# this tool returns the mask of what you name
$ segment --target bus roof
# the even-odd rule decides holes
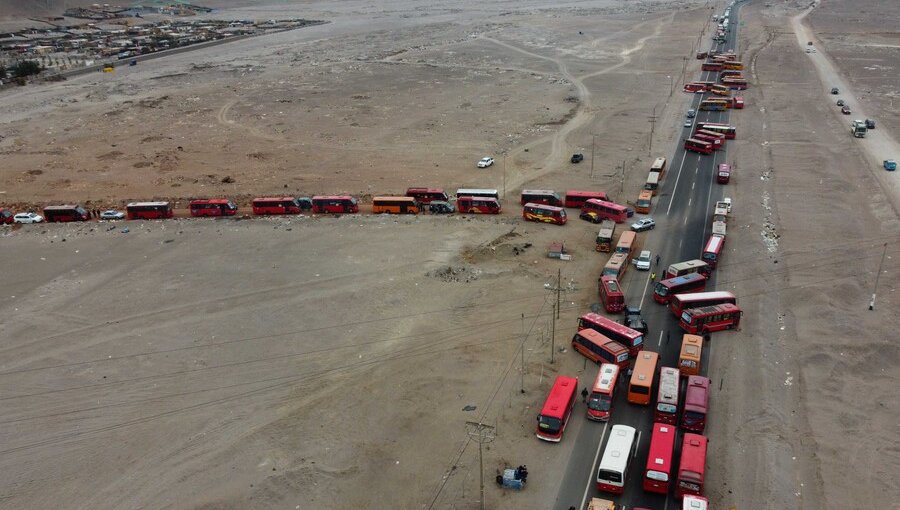
[[[73,203],[72,205],[57,205],[45,206],[42,210],[49,211],[59,211],[70,210],[75,209],[81,206]]]
[[[147,206],[168,206],[170,202],[161,201],[159,202],[136,202],[128,203],[126,207]]]
[[[621,286],[618,281],[616,277],[611,275],[602,275],[599,280],[606,290],[607,294],[616,294],[620,295],[624,293],[623,292]]]
[[[635,439],[636,431],[634,428],[626,425],[617,424],[612,427],[605,451],[600,462],[599,469],[604,471],[623,472],[628,464],[628,458],[631,453],[631,448]]]
[[[659,179],[660,177],[660,173],[658,172],[653,172],[651,171],[648,175],[648,177],[646,183],[651,184],[658,184]]]
[[[539,195],[556,195],[556,192],[552,190],[522,190],[521,194],[524,195],[532,195],[530,194]]]
[[[373,198],[373,202],[380,201],[395,201],[412,202],[416,201],[414,197],[404,196],[377,196]]]
[[[569,408],[567,405],[571,395],[577,389],[577,378],[565,376],[557,376],[540,414],[544,416],[562,419]]]
[[[637,355],[632,374],[631,384],[639,383],[648,387],[652,386],[653,378],[658,359],[658,353],[652,351],[644,350]]]
[[[225,204],[231,201],[226,198],[214,198],[212,199],[195,199],[190,201],[190,204]]]
[[[696,259],[692,259],[694,260],[685,261],[673,264],[670,265],[668,269],[676,272],[683,269],[691,269],[691,268],[707,266],[708,264],[702,260]]]
[[[599,191],[574,190],[573,190],[568,190],[565,192],[566,196],[587,196],[591,197],[598,196],[607,196],[605,192]]]
[[[626,207],[622,205],[613,202],[596,199],[589,199],[586,203],[592,203],[599,206],[604,207],[610,208],[618,210],[625,211]]]
[[[709,239],[705,248],[704,247],[704,252],[716,252],[720,250],[723,243],[724,243],[725,237],[721,235],[717,234],[712,234]]]
[[[711,291],[707,292],[675,294],[672,298],[684,303],[695,301],[701,301],[711,299],[725,299],[729,298],[733,299],[735,298],[734,294],[728,291]]]
[[[524,204],[523,208],[524,207],[529,208],[527,207],[538,209],[542,209],[550,211],[563,211],[564,208],[556,206],[547,205],[538,203],[532,203],[531,202]]]
[[[353,200],[354,198],[350,195],[318,195],[312,197],[312,200],[331,200],[342,199],[340,200],[348,199]]]
[[[679,391],[679,370],[671,367],[662,367],[660,370],[660,380],[658,396],[658,402],[675,404],[677,403]]]
[[[457,196],[462,195],[480,194],[485,195],[498,195],[497,189],[487,189],[465,188],[461,188],[456,191]]]
[[[685,433],[682,445],[681,458],[678,477],[680,479],[687,479],[694,482],[702,483],[704,478],[708,441],[706,437],[699,434],[691,433]]]
[[[613,253],[606,265],[608,267],[621,265],[627,263],[627,254],[623,253]]]
[[[652,192],[653,191],[644,189],[640,191],[638,199],[640,200],[647,199],[649,199],[648,200],[652,198]]]
[[[685,141],[695,144],[704,145],[712,145],[711,143],[704,140],[702,140],[694,138],[690,138]]]
[[[258,197],[260,198],[255,198],[254,197],[253,202],[272,201],[291,201],[295,200],[295,197]],[[321,198],[323,197],[318,197]]]
[[[433,188],[415,187],[411,187],[407,189],[407,193],[442,193],[445,191],[440,188]]]
[[[705,276],[697,272],[693,272],[695,273],[691,273],[663,280],[660,283],[669,288],[676,286],[685,284],[692,283],[698,280],[706,280],[706,276]]]
[[[725,312],[740,312],[741,310],[737,305],[729,303],[724,303],[720,304],[696,308],[683,307],[683,314],[687,314],[691,316],[704,315],[712,313]]]
[[[586,328],[578,331],[578,335],[600,346],[604,347],[615,355],[629,352],[628,351],[627,347],[616,341],[609,338],[593,329]]]
[[[670,474],[675,441],[675,426],[662,423],[654,423],[647,463],[647,470],[652,470]]]
[[[614,387],[619,370],[618,365],[607,363],[602,363],[592,389],[599,392],[610,393]]]
[[[666,162],[666,158],[664,157],[657,157],[651,167],[651,171],[655,170],[660,169],[665,166]]]
[[[703,413],[707,413],[708,403],[708,396],[710,381],[708,378],[701,376],[689,376],[685,396],[684,407],[685,411],[694,411]]]
[[[690,495],[685,495],[683,501],[683,505],[682,510],[708,510],[708,502],[705,497]]]

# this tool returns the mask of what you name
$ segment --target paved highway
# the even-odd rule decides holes
[[[621,508],[645,507],[654,510],[680,509],[674,495],[665,496],[644,492],[642,487],[643,473],[648,453],[653,414],[653,406],[640,406],[627,403],[623,383],[619,387],[610,423],[591,422],[585,418],[585,405],[578,401],[564,441],[577,441],[569,461],[554,505],[554,509],[567,510],[571,507],[585,509],[591,497],[611,498]],[[659,276],[670,263],[699,258],[710,231],[713,203],[727,195],[727,186],[715,183],[715,170],[719,164],[727,161],[725,149],[707,156],[685,151],[682,145],[693,129],[679,127],[682,131],[677,150],[669,160],[669,165],[651,214],[657,223],[656,229],[644,235],[643,248],[660,255],[659,268],[653,268]],[[682,330],[668,309],[652,301],[653,286],[649,281],[649,274],[631,269],[626,276],[625,284],[627,303],[632,306],[640,303],[650,330],[645,349],[660,352],[660,366],[677,366]],[[600,492],[595,487],[596,472],[609,429],[613,424],[625,424],[636,428],[640,435],[636,455],[629,467],[624,494],[618,497]],[[731,26],[725,42],[712,48],[720,50],[736,48],[737,20],[741,3],[737,2],[731,9]],[[696,121],[728,123],[731,110],[720,112],[698,112]],[[590,386],[598,371],[588,369],[579,381],[583,386]],[[706,374],[711,345],[707,342],[703,351],[702,374]],[[703,72],[699,81],[717,81],[717,72]],[[676,441],[674,478],[682,435],[680,431]],[[691,105],[696,111],[702,95],[696,93]],[[715,420],[716,404],[711,397],[710,414]],[[715,291],[715,272],[706,289]],[[712,391],[714,395],[716,382],[712,381]]]

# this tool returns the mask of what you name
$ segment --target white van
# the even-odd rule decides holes
[[[635,265],[638,270],[645,270],[649,271],[651,263],[651,252],[648,250],[642,250],[639,255],[634,261]]]

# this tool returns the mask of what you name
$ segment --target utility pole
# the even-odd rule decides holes
[[[686,67],[687,57],[683,57],[682,81],[682,86],[684,86],[686,78]],[[699,45],[698,47],[698,52],[699,50]]]
[[[592,180],[594,176],[594,150],[595,146],[596,134],[592,134],[592,138],[591,159],[591,171],[590,176]]]
[[[505,200],[506,198],[506,176],[507,172],[506,159],[506,155],[504,152],[503,157],[503,196]]]
[[[470,439],[478,443],[479,447],[480,490],[480,509],[484,510],[485,506],[485,497],[483,469],[483,445],[494,441],[494,427],[477,422],[466,421],[467,433]]]
[[[621,196],[624,192],[624,181],[625,175],[626,161],[627,160],[623,159],[622,171],[620,181],[620,198],[621,200]]]
[[[879,265],[878,272],[876,275],[875,283],[871,300],[869,306],[869,311],[874,310],[877,288],[879,280],[886,254],[887,244],[885,242],[881,261]]]
[[[655,129],[655,123],[657,118],[655,112],[657,106],[653,106],[652,115],[648,118],[651,125],[651,128],[649,136],[648,149],[648,156],[650,156],[652,152],[652,141]]]
[[[556,319],[559,319],[560,300],[561,288],[561,269],[558,269],[557,289],[556,302],[557,305],[556,310]]]
[[[522,341],[520,346],[521,354],[521,364],[520,387],[520,391],[523,395],[525,393],[524,386],[524,374],[525,370],[524,357],[525,342],[527,338],[525,335],[525,328],[524,324],[525,322],[524,313],[521,314],[522,324]]]

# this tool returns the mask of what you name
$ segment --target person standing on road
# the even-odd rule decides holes
[[[659,267],[660,260],[660,256],[658,253],[656,256],[656,266]]]
[[[588,391],[586,387],[584,387],[581,392],[581,395],[584,403],[586,403],[588,395]]]

